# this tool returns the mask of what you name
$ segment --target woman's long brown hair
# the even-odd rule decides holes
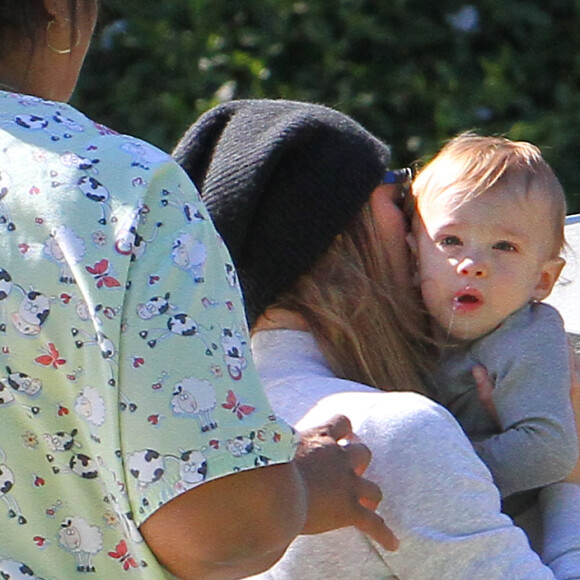
[[[370,206],[368,202],[349,228],[337,237],[328,251],[309,272],[301,276],[289,291],[284,294],[275,306],[299,314],[308,324],[333,372],[339,377],[370,385],[386,391],[405,390],[423,392],[422,379],[427,370],[429,343],[426,332],[426,319],[417,293],[394,285],[388,257],[378,237]]]

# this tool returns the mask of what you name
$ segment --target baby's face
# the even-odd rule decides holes
[[[548,295],[561,267],[553,264],[551,258],[553,235],[545,201],[531,200],[522,192],[505,191],[506,185],[517,187],[519,183],[509,183],[492,188],[477,198],[458,204],[444,194],[419,204],[413,227],[422,293],[427,308],[444,333],[460,339],[474,339],[496,329],[506,317],[533,299],[540,300]]]

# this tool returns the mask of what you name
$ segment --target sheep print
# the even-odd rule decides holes
[[[227,252],[190,180],[168,155],[136,139],[120,135],[84,117],[71,106],[0,91],[0,499],[0,577],[53,580],[72,577],[119,578],[132,573],[140,578],[168,578],[137,531],[143,521],[172,498],[204,482],[240,471],[291,460],[295,444],[292,429],[274,416],[260,384],[249,353],[248,336],[237,278]]]

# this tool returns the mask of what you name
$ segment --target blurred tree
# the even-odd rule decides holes
[[[324,103],[350,114],[393,146],[393,165],[405,165],[430,158],[447,138],[468,129],[531,141],[540,146],[568,192],[570,212],[580,212],[580,173],[575,166],[580,156],[580,34],[580,2],[576,0],[482,0],[472,4],[457,0],[250,0],[104,0],[100,28],[75,95],[75,103],[94,118],[118,130],[138,135],[168,150],[191,122],[212,105],[233,98],[291,98]]]

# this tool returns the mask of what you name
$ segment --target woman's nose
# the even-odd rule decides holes
[[[457,273],[462,276],[473,277],[480,278],[487,277],[488,273],[488,268],[482,260],[470,258],[466,258],[458,263],[457,268]]]

